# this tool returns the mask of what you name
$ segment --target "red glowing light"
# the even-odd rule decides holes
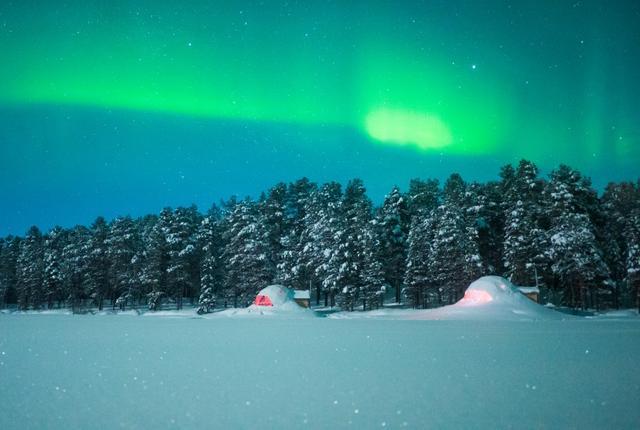
[[[268,296],[264,295],[258,295],[253,303],[257,306],[273,306],[271,299]]]
[[[480,303],[487,303],[493,300],[491,296],[487,291],[481,290],[467,290],[464,295],[464,299],[471,302]]]

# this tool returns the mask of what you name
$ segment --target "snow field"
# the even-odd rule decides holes
[[[0,315],[0,429],[69,429],[104,428],[157,429],[196,428],[637,428],[640,421],[640,379],[636,368],[640,352],[640,324],[637,319],[615,320],[462,321],[338,320],[323,318],[143,318],[135,316]]]

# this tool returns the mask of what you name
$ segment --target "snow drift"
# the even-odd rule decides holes
[[[463,298],[455,304],[426,312],[424,316],[428,319],[462,319],[513,320],[531,320],[564,319],[568,316],[544,307],[532,301],[521,293],[511,282],[504,278],[496,276],[485,276],[471,283],[467,289]]]

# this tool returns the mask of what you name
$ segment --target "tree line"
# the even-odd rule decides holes
[[[77,312],[94,309],[146,306],[153,311],[169,304],[180,309],[186,302],[204,312],[227,306],[239,307],[249,305],[262,287],[274,283],[312,291],[312,303],[349,310],[378,308],[386,302],[401,302],[416,309],[439,306],[459,301],[469,283],[481,275],[496,274],[509,278],[516,285],[540,287],[543,300],[565,306],[596,309],[638,305],[640,292],[640,182],[610,183],[599,196],[587,177],[563,164],[542,179],[534,163],[523,160],[516,166],[506,165],[500,170],[500,179],[485,183],[465,182],[459,174],[452,174],[441,187],[438,180],[412,179],[405,193],[395,186],[377,208],[371,203],[361,179],[353,179],[344,187],[335,181],[319,185],[304,178],[288,184],[279,183],[256,199],[231,197],[201,214],[195,206],[163,209],[160,213],[135,219],[125,215],[109,222],[99,216],[91,226],[55,227],[44,233],[34,226],[23,237],[11,236],[0,239],[0,306],[17,306],[18,310],[70,307]]]

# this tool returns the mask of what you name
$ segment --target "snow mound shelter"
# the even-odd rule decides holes
[[[493,302],[500,303],[507,303],[520,302],[523,295],[511,282],[504,278],[497,276],[485,276],[471,283],[465,292],[464,297],[457,303],[461,305],[481,305]]]
[[[254,301],[254,305],[258,306],[275,307],[283,306],[288,303],[294,302],[294,291],[281,285],[270,285],[261,290],[257,295]]]

